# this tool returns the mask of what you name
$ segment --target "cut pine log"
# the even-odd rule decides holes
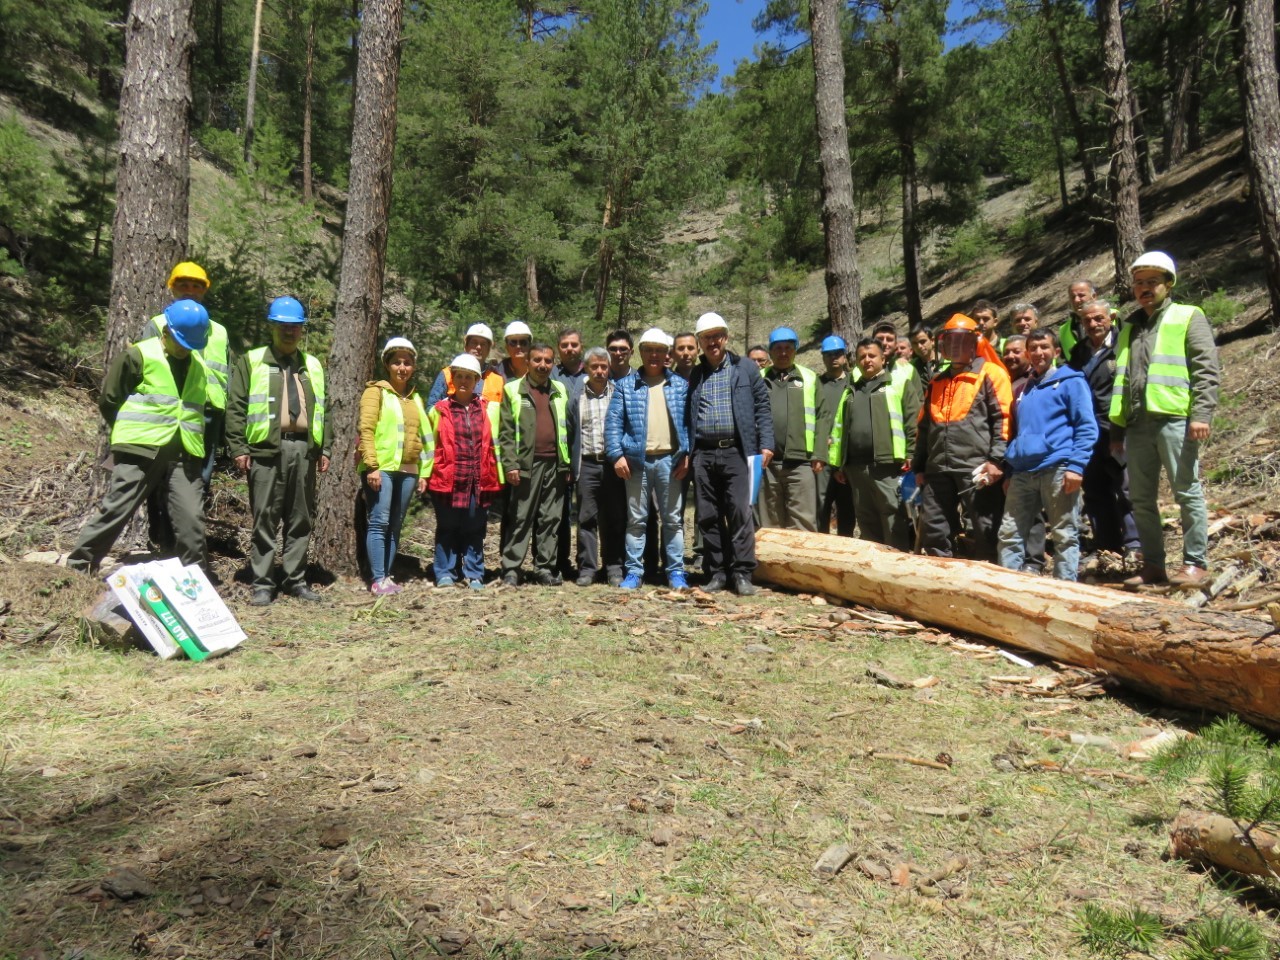
[[[1035,652],[1065,663],[1106,670],[1125,684],[1174,706],[1234,714],[1267,731],[1280,732],[1280,636],[1270,622],[1216,611],[1196,610],[1159,598],[1138,598],[1116,590],[1017,573],[981,562],[910,555],[865,541],[796,531],[764,529],[757,532],[758,579],[805,592],[815,592]]]
[[[1280,877],[1280,838],[1257,827],[1246,835],[1233,820],[1220,815],[1189,809],[1178,812],[1171,829],[1171,842],[1170,853],[1174,857],[1205,865],[1211,865],[1248,875]]]

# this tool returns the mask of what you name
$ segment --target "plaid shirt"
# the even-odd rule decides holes
[[[456,447],[455,454],[454,483],[449,505],[455,508],[468,508],[474,496],[481,506],[487,506],[493,495],[481,494],[479,487],[482,445],[488,424],[477,398],[464,405],[450,397]]]
[[[690,442],[732,440],[736,435],[732,404],[732,369],[727,354],[719,367],[707,376],[703,382],[699,406],[694,427],[695,436],[690,438]]]
[[[592,396],[589,386],[584,385],[580,395],[581,455],[594,458],[603,457],[605,450],[605,418],[614,389],[614,383],[607,380],[601,396]]]

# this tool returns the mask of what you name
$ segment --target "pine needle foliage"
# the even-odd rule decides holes
[[[1247,828],[1280,824],[1280,757],[1260,732],[1232,715],[1214,722],[1197,737],[1179,740],[1158,752],[1148,764],[1152,772],[1172,780],[1203,783],[1204,801],[1210,811],[1232,818]]]
[[[1140,907],[1114,911],[1090,902],[1077,912],[1075,922],[1078,942],[1095,957],[1123,959],[1132,953],[1149,954],[1163,933],[1163,927],[1159,917]]]
[[[1247,920],[1237,917],[1225,915],[1198,920],[1187,929],[1182,947],[1174,955],[1174,960],[1268,960],[1273,956],[1270,945],[1259,928]]]

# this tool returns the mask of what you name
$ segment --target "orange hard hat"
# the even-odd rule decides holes
[[[978,334],[978,326],[976,321],[964,314],[956,313],[944,324],[943,333],[956,332],[966,332]]]

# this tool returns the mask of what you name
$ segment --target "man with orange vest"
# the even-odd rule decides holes
[[[1001,465],[1009,438],[1012,394],[1009,376],[989,339],[980,335],[978,324],[970,317],[958,313],[945,323],[940,341],[942,355],[951,365],[937,374],[929,384],[920,415],[912,470],[922,491],[920,543],[926,554],[945,557],[953,556],[953,542],[961,530],[960,507],[973,528],[975,558],[995,562],[997,537],[1004,506]]]
[[[1110,409],[1112,454],[1127,457],[1130,495],[1143,556],[1141,573],[1125,582],[1128,588],[1166,581],[1180,587],[1197,586],[1207,577],[1207,510],[1199,476],[1199,444],[1209,439],[1211,419],[1217,404],[1220,370],[1212,329],[1200,308],[1173,302],[1169,294],[1177,279],[1175,262],[1164,252],[1150,251],[1137,258],[1131,266],[1134,297],[1140,307],[1127,318],[1116,346],[1116,367]],[[1157,497],[1162,466],[1180,508],[1183,537],[1183,566],[1174,576],[1166,577],[1164,541]]]
[[[482,323],[475,323],[468,328],[464,336],[463,352],[474,356],[482,370],[480,381],[475,392],[489,402],[501,403],[505,378],[496,365],[486,363],[493,345],[493,335],[489,325]],[[428,393],[427,408],[431,408],[442,399],[453,395],[455,391],[452,379],[452,366],[446,366],[440,371]]]

